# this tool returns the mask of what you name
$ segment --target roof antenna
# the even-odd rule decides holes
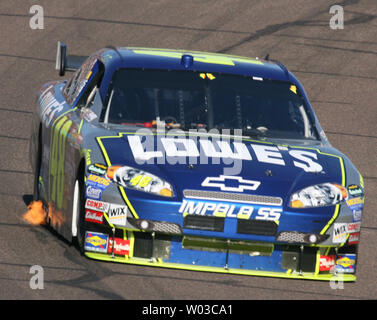
[[[267,60],[268,61],[270,56],[268,52],[264,59],[265,60]]]

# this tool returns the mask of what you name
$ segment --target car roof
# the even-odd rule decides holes
[[[134,47],[109,47],[97,53],[104,64],[106,70],[112,74],[116,69],[123,68],[139,68],[154,69],[177,70],[190,70],[210,72],[217,72],[257,77],[259,78],[286,81],[295,81],[291,77],[290,73],[281,62],[225,54],[214,53],[186,50],[179,50],[152,48]],[[181,58],[186,55],[186,60]]]

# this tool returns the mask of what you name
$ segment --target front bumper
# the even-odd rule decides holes
[[[252,241],[245,241],[198,237],[174,236],[163,234],[118,229],[100,233],[107,239],[108,245],[100,251],[86,251],[85,255],[89,258],[106,261],[131,264],[199,271],[258,276],[331,281],[356,281],[355,268],[357,262],[353,262],[350,270],[341,273],[330,270],[323,271],[322,261],[323,257],[335,257],[335,261],[345,253],[356,252],[357,246],[347,246],[337,249],[333,247],[318,247],[310,245],[306,246],[277,244]],[[119,240],[126,248],[122,251],[111,245]]]

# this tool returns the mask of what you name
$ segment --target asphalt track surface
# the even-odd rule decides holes
[[[0,299],[195,299],[248,299],[377,299],[377,212],[377,38],[377,5],[375,0],[325,1],[292,1],[211,0],[179,1],[175,0],[133,1],[116,0],[104,1],[76,0],[48,1],[2,0],[0,4],[0,190]],[[32,174],[28,159],[28,147],[31,124],[31,115],[35,107],[36,92],[41,85],[58,77],[55,67],[56,40],[66,41],[70,53],[86,55],[107,45],[176,48],[226,53],[262,58],[269,52],[271,59],[281,60],[302,82],[331,144],[350,157],[365,179],[366,191],[366,203],[363,216],[356,283],[345,283],[343,289],[332,289],[328,282],[293,280],[186,271],[100,262],[81,257],[78,251],[45,227],[29,225],[21,219],[32,192]],[[344,30],[332,30],[329,26],[330,16],[329,7],[338,3],[344,7]],[[44,8],[44,30],[32,30],[29,25],[30,17],[29,8],[37,3]],[[44,268],[44,290],[32,290],[28,284],[31,278],[30,269],[35,264]]]

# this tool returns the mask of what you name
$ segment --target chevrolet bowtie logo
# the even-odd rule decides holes
[[[256,190],[259,186],[261,184],[259,181],[247,180],[237,176],[229,176],[221,175],[218,177],[208,177],[203,181],[201,185],[204,187],[216,187],[221,189],[219,190],[226,191],[242,192],[245,190]],[[238,187],[227,186],[226,181],[229,181],[227,180],[238,181]]]

